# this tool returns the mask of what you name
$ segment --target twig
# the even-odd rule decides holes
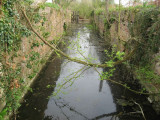
[[[21,8],[21,10],[24,16],[27,21],[28,24],[31,29],[37,36],[38,37],[43,41],[46,45],[55,50],[55,52],[59,53],[60,54],[64,57],[71,61],[79,63],[87,66],[94,67],[98,67],[105,68],[109,66],[106,64],[99,64],[89,63],[81,60],[77,60],[79,59],[69,57],[69,56],[60,50],[56,48],[56,46],[54,44],[52,45],[44,39],[43,38],[33,27],[26,14],[24,10]],[[131,53],[124,57],[124,59],[122,60],[117,61],[113,63],[113,66],[121,64],[126,61],[130,59],[135,53],[137,49],[135,49],[137,48],[133,49]],[[138,94],[150,95],[153,94],[160,94],[160,93],[144,93],[133,90],[120,83],[117,82],[109,79],[109,81],[113,82],[114,83],[118,84],[128,89],[129,90]]]
[[[127,89],[132,92],[136,93],[137,94],[149,95],[160,94],[160,93],[145,93],[141,92],[131,89],[125,85],[121,83],[114,81],[116,80],[106,79],[109,81],[115,84],[117,84]],[[99,75],[102,75],[100,73],[97,69],[97,68],[94,67],[94,68]]]
[[[69,104],[67,102],[66,104],[64,100],[63,99],[64,102],[57,102],[57,101],[53,99],[56,105],[60,108],[66,107],[67,108],[71,111],[72,111],[83,117],[87,120],[89,120],[89,118],[88,118],[84,115],[73,108],[74,107],[69,106]],[[57,103],[61,103],[63,106],[58,105]],[[62,108],[61,111],[63,111]]]
[[[145,120],[146,120],[142,107],[141,108],[140,104],[138,104],[138,103],[134,101],[135,104],[139,106],[140,109],[143,117],[144,119]]]
[[[54,44],[52,45],[44,39],[43,38],[33,27],[24,10],[22,8],[21,10],[30,28],[33,32],[34,33],[38,36],[36,37],[38,37],[48,46],[53,49],[58,53],[62,55],[63,57],[67,58],[67,59],[72,61],[75,62],[89,66],[94,67],[100,67],[105,68],[109,66],[106,64],[100,64],[88,63],[84,61],[78,60],[79,59],[69,57],[69,56],[60,50],[56,48],[56,46]],[[127,60],[131,58],[130,57],[135,53],[135,48],[132,52],[125,57],[124,58],[123,60],[118,61],[113,64],[113,65],[117,65],[122,63]]]
[[[68,88],[68,87],[73,85],[73,84],[76,79],[76,78],[80,77],[84,72],[90,68],[91,67],[87,67],[87,68],[83,70],[82,68],[83,71],[78,75],[74,77],[71,78],[70,81],[73,79],[75,79],[73,82],[72,80],[72,83],[67,87],[65,87],[65,89]],[[77,72],[77,74],[78,74],[78,73]],[[69,82],[69,81],[68,80],[68,82]]]
[[[57,90],[56,94],[58,94],[63,87],[63,89],[66,84],[69,83],[72,79],[75,79],[78,78],[85,71],[90,68],[90,67],[87,68],[85,69],[84,69],[86,66],[83,67],[77,71],[73,73],[71,75],[73,75],[75,73],[75,75],[71,78],[65,82],[60,86],[59,89]],[[77,76],[77,75],[81,71],[83,72],[80,75]],[[68,87],[65,87],[65,90],[67,88],[73,84],[73,82]],[[84,70],[83,69],[84,69]],[[83,70],[83,71],[82,70]]]

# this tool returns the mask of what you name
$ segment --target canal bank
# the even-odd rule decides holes
[[[113,84],[107,81],[101,81],[99,73],[101,73],[108,70],[107,69],[97,68],[97,69],[82,65],[65,59],[61,61],[58,57],[49,61],[46,67],[40,74],[32,86],[32,92],[28,93],[22,103],[22,106],[18,109],[17,119],[22,120],[58,120],[56,119],[65,120],[73,120],[102,119],[108,120],[116,118],[122,120],[142,120],[144,119],[138,106],[133,103],[133,101],[139,104],[143,108],[146,118],[150,120],[158,120],[158,117],[154,111],[151,106],[147,101],[145,96],[137,95],[126,90],[118,85]],[[103,63],[106,58],[105,57],[103,44],[104,40],[94,31],[88,28],[86,24],[73,24],[70,28],[71,34],[65,38],[70,40],[70,45],[64,51],[71,57],[85,60],[85,58],[89,58],[92,63]],[[121,80],[124,81],[127,77],[131,82],[132,77],[129,72],[125,67],[122,70],[122,65],[116,72],[113,78],[117,81]],[[66,82],[68,81],[58,94],[55,96],[53,96],[53,92],[59,91],[60,85]]]
[[[148,92],[150,94],[147,99],[151,103],[157,114],[160,114],[160,65],[160,61],[159,57],[160,53],[159,49],[160,47],[159,40],[160,36],[159,27],[159,13],[160,13],[158,8],[147,8],[139,7],[131,8],[133,7],[129,8],[124,8],[119,14],[119,10],[113,10],[109,11],[108,16],[108,18],[106,18],[105,14],[102,12],[95,13],[97,12],[95,11],[92,17],[92,21],[95,25],[100,35],[105,39],[105,43],[109,44],[112,46],[116,45],[117,47],[117,51],[119,51],[123,52],[127,55],[131,53],[131,52],[135,50],[135,52],[130,56],[128,61],[126,62],[125,63],[129,70],[130,68],[133,74],[134,80],[138,79],[138,83],[142,86],[143,90]]]
[[[44,66],[46,62],[53,52],[53,50],[49,47],[45,45],[44,44],[37,36],[27,29],[27,27],[22,28],[24,29],[19,30],[17,29],[18,32],[22,32],[26,35],[21,35],[18,33],[14,31],[12,31],[14,35],[18,37],[19,38],[12,38],[12,40],[17,42],[11,42],[15,44],[13,45],[8,43],[4,43],[9,45],[6,50],[1,50],[3,49],[3,45],[2,44],[0,54],[1,52],[0,61],[0,80],[1,78],[0,85],[0,113],[1,111],[0,120],[1,118],[8,119],[4,117],[7,116],[7,117],[11,114],[15,114],[16,110],[19,106],[19,102],[24,96],[29,89],[30,86],[36,78],[40,71]],[[38,33],[43,35],[43,37],[45,36],[49,42],[52,42],[56,40],[61,37],[65,33],[64,28],[64,24],[67,26],[70,22],[70,18],[71,12],[67,10],[66,8],[65,13],[62,11],[58,11],[55,9],[50,7],[46,7],[43,9],[37,9],[39,10],[38,14],[37,14],[40,19],[35,22],[36,21],[31,21],[32,26],[33,26]],[[20,18],[22,17],[23,18],[22,22],[25,23],[24,17],[21,13]],[[14,24],[9,22],[6,23],[10,26]],[[5,33],[9,33],[7,32],[2,32],[2,33],[5,37]],[[18,25],[22,27],[24,25]],[[7,41],[4,36],[5,41]],[[8,37],[9,40],[11,38],[9,37]],[[6,34],[8,35],[10,36],[10,34]],[[6,30],[10,30],[10,27],[9,29]],[[27,16],[29,16],[28,13]],[[1,24],[4,25],[6,24]]]

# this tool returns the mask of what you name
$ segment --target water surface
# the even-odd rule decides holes
[[[68,61],[69,60],[64,60],[61,66],[60,76],[59,77],[57,81],[56,85],[63,83],[71,78],[76,74],[78,75],[81,74],[78,78],[71,80],[71,82],[75,81],[74,82],[72,86],[69,86],[71,84],[64,85],[69,87],[66,89],[62,89],[63,94],[58,94],[58,98],[56,97],[52,97],[50,98],[48,103],[47,108],[45,111],[45,117],[51,118],[53,119],[57,119],[66,120],[64,119],[76,120],[91,119],[101,115],[116,112],[116,107],[114,101],[113,103],[113,99],[110,88],[108,84],[104,84],[102,90],[100,87],[100,78],[99,73],[100,73],[104,72],[102,68],[98,68],[97,71],[93,68],[88,68],[81,64],[75,63],[76,62],[71,62],[67,63]],[[96,42],[98,42],[100,38],[85,27],[83,27],[85,26],[81,27],[75,32],[74,36],[70,38],[72,40],[71,43],[66,51],[67,54],[71,57],[75,57],[80,59],[84,59],[85,61],[90,60],[89,62],[96,63],[100,63],[100,57],[97,52],[98,52],[98,43],[96,47]],[[77,70],[83,69],[81,68],[85,68],[82,70],[77,74]],[[56,86],[55,90],[58,89]],[[72,75],[70,74],[75,73]]]
[[[117,104],[117,100],[122,98],[127,99],[126,95],[131,99],[136,99],[140,98],[140,100],[143,104],[148,101],[145,100],[143,96],[139,96],[129,92],[129,93],[121,87],[108,82],[109,81],[100,81],[100,74],[105,70],[101,68],[93,68],[80,64],[66,60],[60,60],[60,58],[54,56],[48,63],[32,86],[34,92],[30,92],[26,95],[21,107],[20,108],[17,117],[18,120],[89,120],[93,119],[108,120],[125,120],[142,120],[144,119],[141,114],[131,115],[127,118],[126,115],[121,116],[117,116],[118,113],[126,113],[133,112],[133,109],[124,107]],[[71,57],[76,58],[83,60],[87,62],[98,63],[102,63],[104,58],[104,50],[100,44],[103,39],[98,36],[94,31],[87,28],[86,25],[72,25],[70,29],[72,34],[65,37],[70,40],[69,45],[64,51]],[[150,107],[148,112],[148,103],[146,108],[144,105],[145,111],[144,111],[148,116],[152,116],[150,120],[154,120],[159,119],[152,117],[155,116],[155,112]],[[64,84],[67,80],[68,81],[58,93],[57,96],[53,96],[53,92],[59,91],[60,85]],[[117,73],[116,80],[124,79],[128,79],[122,76],[121,72]],[[138,111],[139,108],[136,105],[135,107]]]

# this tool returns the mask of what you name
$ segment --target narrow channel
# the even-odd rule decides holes
[[[129,108],[125,109],[116,103],[120,96],[123,97],[124,90],[118,86],[110,83],[107,81],[101,81],[99,74],[105,71],[101,68],[89,68],[81,64],[69,61],[65,59],[61,61],[57,56],[50,60],[46,66],[32,86],[33,92],[29,92],[24,99],[17,115],[17,120],[93,120],[99,119],[101,120],[144,120],[141,114],[130,116],[129,119],[126,117],[121,118],[119,115],[122,111],[127,113],[133,111]],[[102,40],[94,31],[89,29],[84,25],[78,24],[71,27],[72,31],[72,35],[66,37],[70,40],[69,48],[68,46],[65,51],[69,56],[74,57],[85,60],[87,58],[90,62],[95,63],[100,63],[103,61],[104,57],[103,49],[100,44]],[[66,83],[67,79],[71,81],[65,84],[64,88],[60,90],[56,96],[53,95],[53,93],[59,90],[60,84]],[[155,115],[154,111],[147,106],[150,110],[150,114]],[[135,95],[132,97],[140,97]],[[76,73],[76,79],[74,78]]]

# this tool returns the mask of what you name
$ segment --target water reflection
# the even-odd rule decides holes
[[[118,85],[111,83],[107,81],[101,81],[99,75],[102,71],[106,71],[108,69],[97,69],[97,72],[94,68],[86,67],[86,66],[69,61],[65,60],[61,63],[62,61],[57,57],[53,56],[54,60],[53,59],[47,63],[46,67],[42,70],[40,74],[33,84],[32,87],[33,92],[29,92],[25,97],[21,106],[18,111],[17,120],[89,120],[120,120],[143,120],[141,113],[131,114],[138,110],[139,112],[139,108],[136,104],[133,109],[126,107],[121,106],[117,104],[117,99],[121,99],[127,100],[131,99],[134,100],[142,106],[147,119],[148,120],[159,120],[159,116],[157,116],[152,108],[146,102],[145,97],[140,95],[134,94],[130,92]],[[85,60],[85,58],[90,58],[90,62],[91,61],[95,63],[100,63],[103,58],[105,58],[103,53],[101,51],[103,50],[100,44],[101,39],[92,31],[88,30],[86,27],[80,26],[76,24],[75,27],[72,23],[73,28],[70,29],[74,33],[72,37],[66,36],[66,39],[70,38],[72,40],[69,48],[67,48],[66,53],[72,57],[76,57]],[[124,67],[120,67],[115,73],[112,80],[116,80],[119,82],[125,80],[125,82],[134,80],[131,78],[130,71]],[[65,94],[61,93],[56,97],[52,97],[48,98],[54,91],[58,90],[59,83],[64,83],[67,79],[71,79],[70,83],[65,85],[66,89],[61,89]],[[78,76],[76,80],[72,79],[75,75]],[[48,85],[53,86],[48,89]],[[14,115],[11,119],[15,120]],[[56,88],[54,88],[55,82],[56,84]],[[79,43],[78,47],[75,44]],[[77,36],[80,36],[79,40]],[[116,118],[117,115],[120,118]],[[73,83],[72,87],[70,85]],[[132,88],[136,86],[132,86]]]
[[[58,94],[58,97],[52,97],[50,98],[48,103],[47,108],[45,111],[45,119],[48,118],[54,120],[81,120],[94,119],[98,116],[101,118],[105,119],[110,119],[112,114],[115,114],[116,110],[116,106],[114,102],[113,103],[113,99],[110,88],[107,82],[100,81],[100,78],[99,73],[102,73],[103,69],[99,68],[98,68],[96,72],[94,68],[89,68],[84,71],[80,71],[77,75],[82,74],[77,78],[72,80],[74,81],[73,85],[61,90],[66,93],[64,94],[62,93]],[[77,57],[75,58],[83,59],[90,58],[90,62],[91,61],[95,63],[100,63],[100,58],[97,53],[98,46],[94,46],[95,42],[99,40],[99,38],[89,30],[85,27],[83,27],[76,30],[72,39],[73,40],[67,50],[66,53],[72,57]],[[85,67],[86,66],[73,62],[69,62],[65,59],[63,63],[61,66],[61,70],[60,75],[56,84],[57,86],[56,85],[55,91],[58,89],[58,85],[73,77],[72,73],[76,73],[76,71]],[[66,84],[66,86],[70,85],[71,84]],[[76,45],[78,42],[78,46]],[[102,117],[107,116],[104,118]],[[108,118],[107,117],[108,114]]]

